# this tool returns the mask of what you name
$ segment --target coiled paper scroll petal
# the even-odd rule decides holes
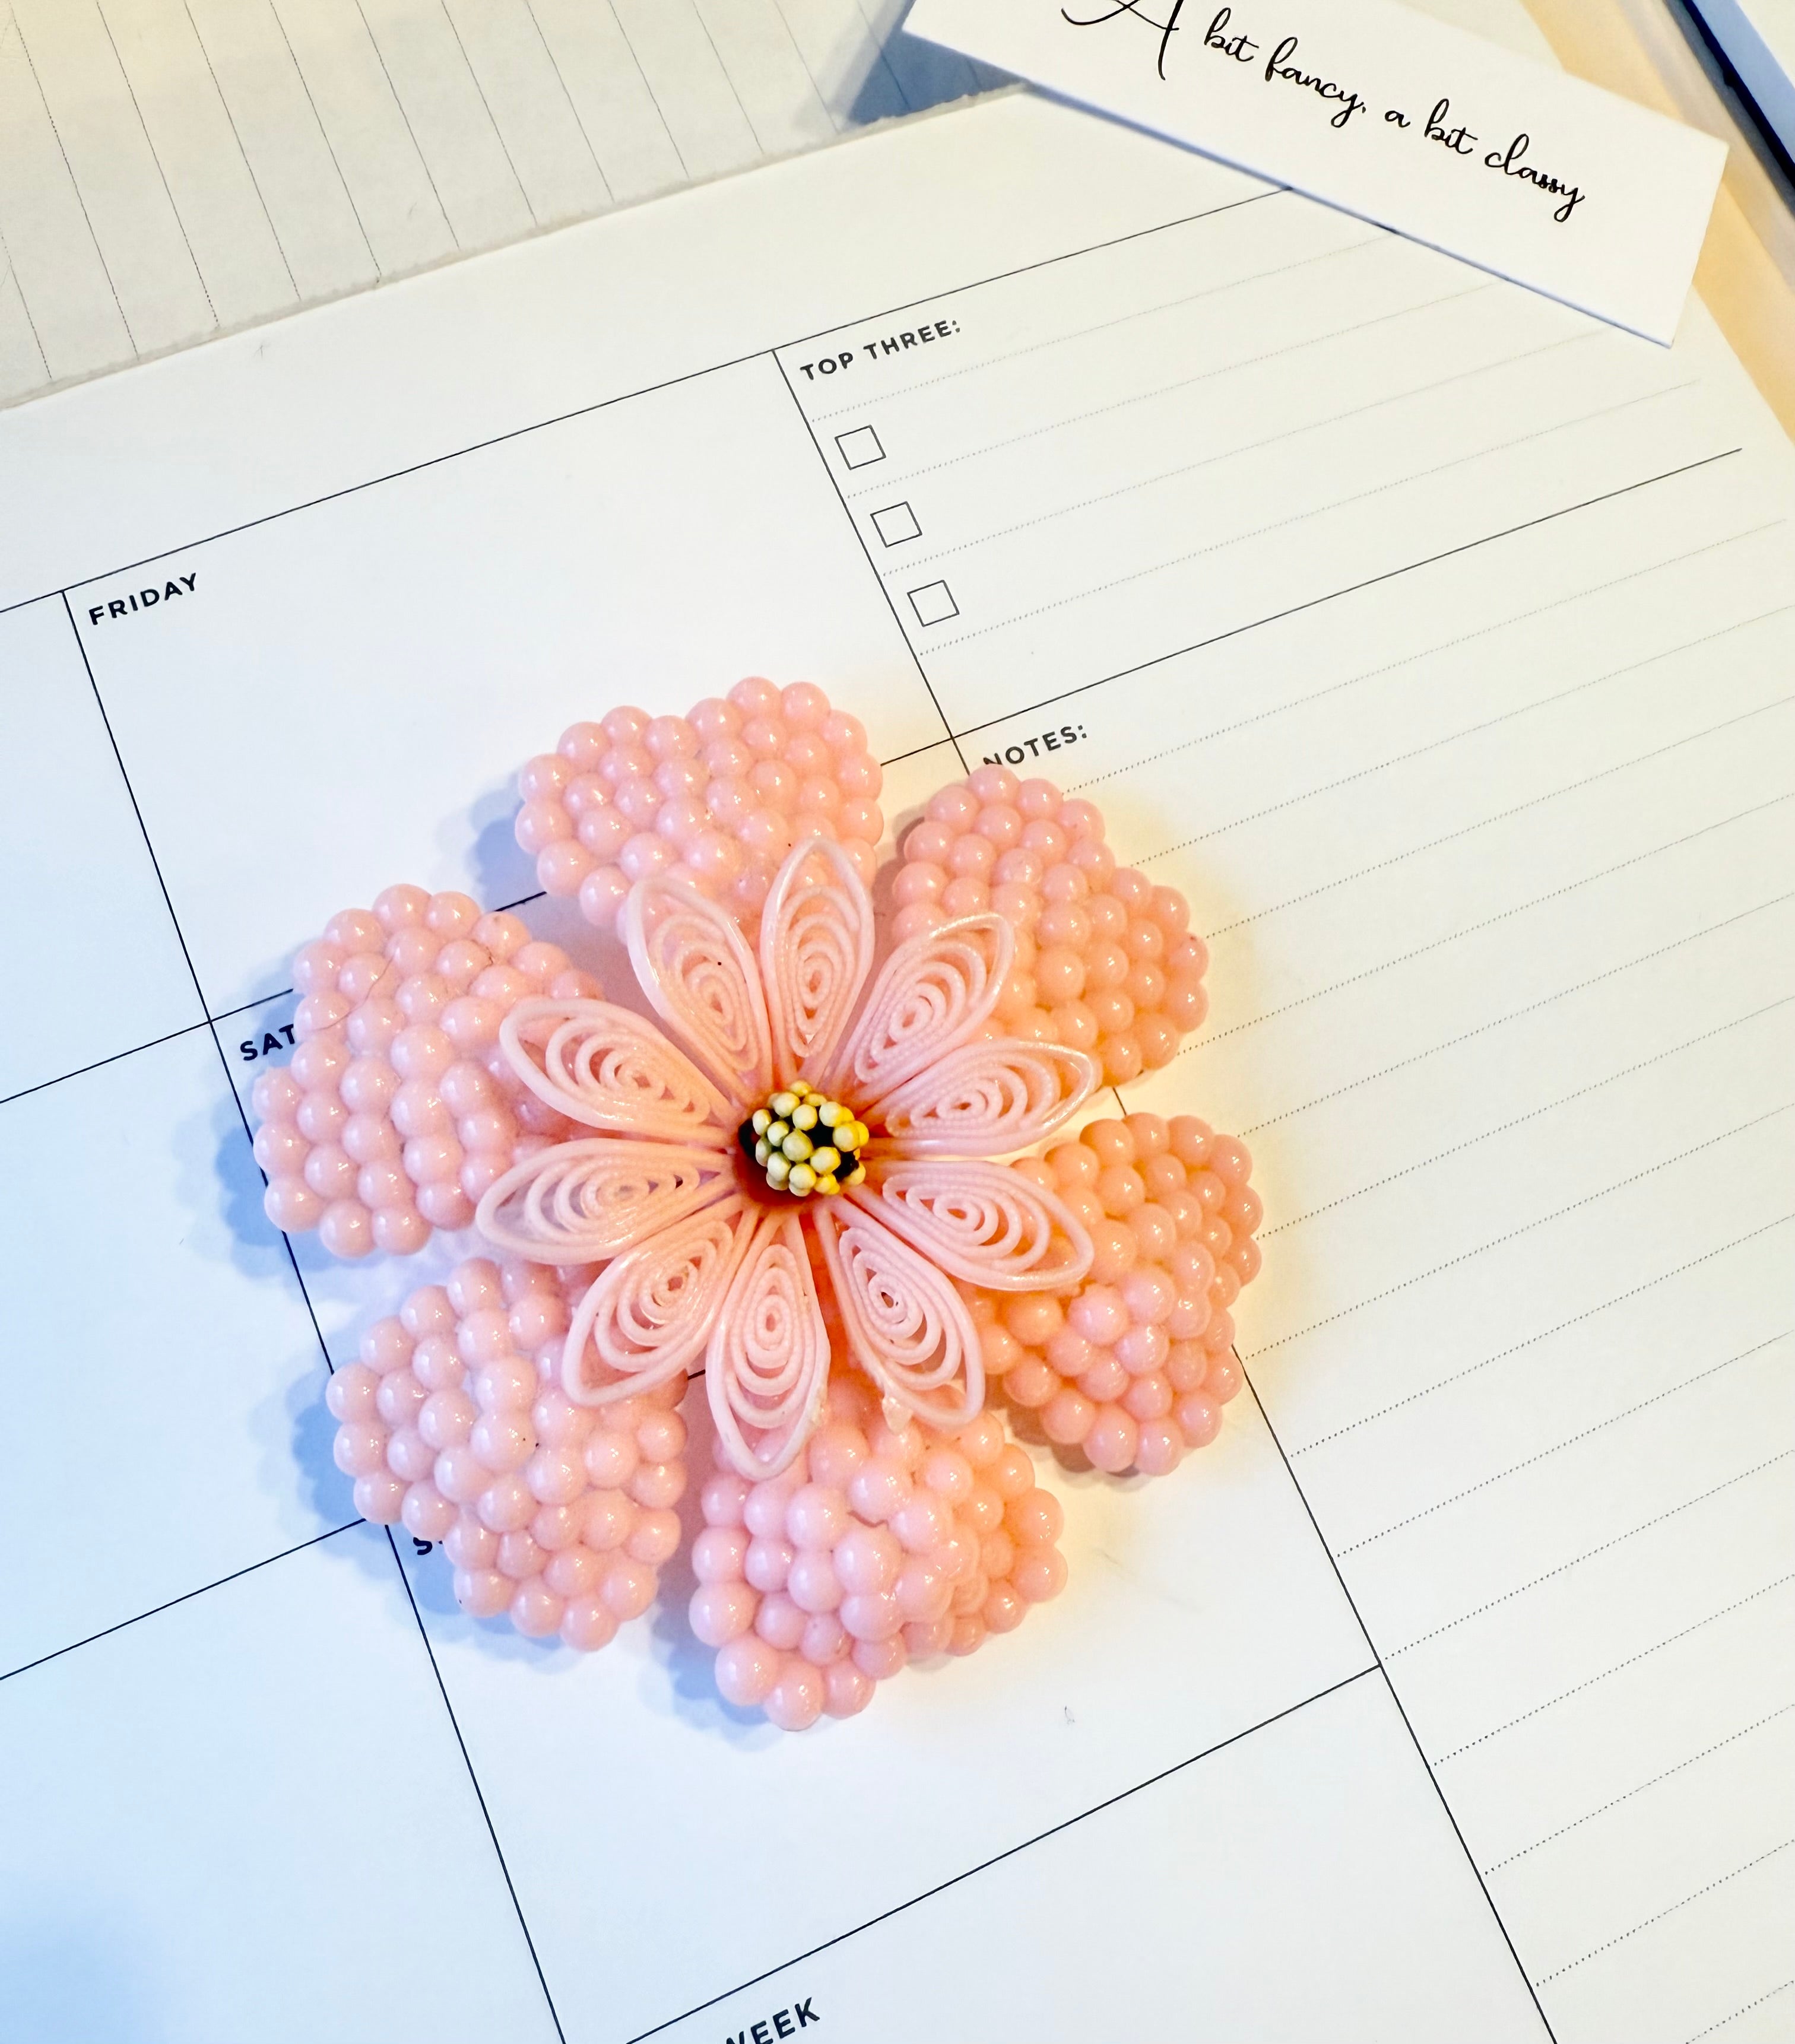
[[[981,914],[954,921],[900,945],[888,960],[831,1075],[834,1085],[851,1085],[864,1097],[889,1091],[924,1070],[967,1038],[986,1020],[996,1005],[1013,957],[1013,936],[1008,924],[995,915]]]
[[[827,1389],[829,1343],[797,1213],[766,1212],[739,1266],[709,1339],[706,1361],[707,1395],[719,1436],[736,1467],[760,1477],[778,1473],[795,1458],[815,1424]]]
[[[893,1162],[874,1166],[872,1185],[855,1189],[848,1195],[948,1274],[989,1289],[1017,1292],[1062,1287],[1077,1281],[1088,1274],[1094,1251],[1085,1228],[1057,1194],[1046,1192],[1015,1171],[990,1162],[942,1161]]]
[[[728,1105],[701,1073],[652,1026],[628,1011],[601,1001],[528,998],[517,1003],[499,1028],[500,1046],[511,1066],[538,1097],[566,1116],[593,1128],[625,1135],[723,1147],[732,1139]]]
[[[728,1156],[719,1149],[600,1137],[558,1144],[525,1159],[495,1182],[482,1198],[475,1218],[480,1231],[499,1250],[538,1262],[575,1263],[605,1259],[720,1197],[734,1185]]]
[[[585,1295],[575,1312],[563,1349],[562,1381],[568,1397],[578,1404],[598,1405],[655,1385],[686,1369],[704,1350],[734,1274],[755,1229],[755,1215],[740,1194],[734,1194],[652,1236],[610,1262]]]
[[[769,1012],[777,1080],[783,1086],[800,1075],[814,1079],[829,1064],[870,971],[874,946],[872,902],[846,853],[834,842],[812,838],[797,847],[779,869],[763,908],[759,943],[761,970]]]
[[[882,1123],[885,1135],[907,1154],[974,1158],[1006,1155],[1032,1146],[1062,1124],[1096,1090],[1101,1074],[1094,1058],[1059,1045],[1001,1040],[964,1045],[888,1094],[868,1112]]]
[[[855,1358],[880,1391],[933,1427],[963,1426],[983,1404],[984,1372],[977,1334],[964,1304],[949,1279],[862,1208],[841,1204],[816,1212],[811,1218],[824,1251],[843,1325]]]
[[[619,923],[639,982],[657,1011],[694,1051],[701,1064],[732,1101],[759,1097],[771,1086],[772,1062],[768,1020],[756,965],[733,917],[695,889],[663,878],[639,881],[625,901]]]

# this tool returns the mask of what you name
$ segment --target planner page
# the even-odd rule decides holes
[[[1795,1826],[1791,1241],[1795,1241],[1795,460],[1697,303],[1665,350],[1312,202],[1117,126],[1021,94],[938,115],[91,383],[0,417],[0,853],[19,922],[0,1038],[0,1240],[11,1300],[0,1639],[0,1999],[21,2039],[448,2040],[1274,2038],[1740,2044],[1791,2034]],[[358,1520],[324,1397],[370,1324],[475,1245],[341,1264],[264,1219],[249,1094],[293,1054],[294,947],[395,882],[462,889],[578,955],[593,936],[516,845],[517,769],[621,703],[673,713],[749,674],[817,682],[865,725],[898,832],[939,786],[990,762],[1101,805],[1117,859],[1185,893],[1210,952],[1209,1016],[1174,1059],[1092,1108],[1196,1114],[1245,1140],[1264,1204],[1263,1270],[1236,1304],[1238,1383],[1217,1439],[1163,1478],[1103,1477],[1018,1420],[1038,1480],[1064,1504],[1067,1589],[973,1658],[913,1667],[860,1716],[791,1735],[721,1701],[671,1562],[656,1606],[592,1656],[461,1612],[440,1549]],[[710,1426],[701,1385],[684,1404],[702,1471]]]

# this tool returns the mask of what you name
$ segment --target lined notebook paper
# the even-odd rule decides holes
[[[16,1567],[0,1625],[10,1995],[46,2035],[706,2040],[809,2031],[862,2038],[1402,2038],[1678,2044],[1787,2037],[1795,1859],[1790,1257],[1795,1014],[1795,459],[1697,305],[1668,352],[1220,166],[1019,95],[600,222],[7,414],[0,459],[40,486],[0,505],[5,865],[15,898],[39,901],[40,976],[80,996],[6,1015],[1,1238],[21,1312],[5,1516]],[[791,1739],[725,1710],[675,1608],[588,1661],[464,1619],[440,1556],[356,1523],[321,1408],[325,1370],[426,1266],[341,1268],[267,1231],[239,1102],[280,1043],[291,943],[394,879],[463,886],[577,943],[510,840],[509,766],[619,700],[678,709],[747,670],[819,678],[868,724],[896,820],[965,765],[1002,759],[1100,801],[1120,855],[1186,891],[1213,952],[1209,1022],[1127,1107],[1193,1109],[1246,1135],[1266,1201],[1265,1268],[1236,1313],[1247,1384],[1217,1441],[1166,1481],[1118,1485],[1039,1458],[1067,1506],[1067,1593],[970,1662],[905,1675],[862,1718]],[[148,577],[193,578],[186,596],[120,619],[110,607]]]
[[[571,221],[823,143],[860,126],[989,87],[997,75],[897,33],[902,0],[0,0],[0,403]]]

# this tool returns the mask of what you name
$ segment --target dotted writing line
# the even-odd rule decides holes
[[[1793,993],[1723,1024],[1557,1097],[1541,1105],[1343,1194],[1258,1233],[1261,1241],[1304,1224],[1514,1129],[1789,1005],[1795,997]]]
[[[1301,1339],[1313,1333],[1583,1208],[1789,1112],[1795,1102],[1789,1102],[1763,1112],[1590,1193],[1337,1310],[1251,1351],[1243,1359],[1249,1361]]]
[[[1581,1682],[1443,1754],[1431,1764],[1438,1768],[1594,1685],[1598,1684],[1795,1581],[1795,1572],[1776,1579],[1736,1601],[1625,1658],[1612,1667]]]
[[[1795,1701],[1774,1711],[1652,1777],[1505,1858],[1483,1871],[1488,1877],[1685,1770],[1795,1709]]]
[[[1795,1839],[1785,1841],[1693,1892],[1621,1934],[1609,1939],[1577,1959],[1541,1977],[1535,1984],[1542,1985],[1588,1962],[1591,1959],[1628,1940],[1707,1894],[1727,1884],[1795,1845]]]
[[[1582,425],[1694,386],[1688,383],[1669,386],[1481,448],[1420,471],[1411,471],[1374,486],[1201,546],[939,642],[939,651],[957,646],[1209,555],[1348,507],[1368,502],[1389,492],[1450,472]]]
[[[1484,1368],[1544,1343],[1587,1320],[1671,1281],[1769,1232],[1795,1221],[1795,1212],[1782,1216],[1582,1312],[1534,1335],[1471,1363],[1447,1376],[1288,1451],[1293,1458],[1309,1452],[1480,1371]]]
[[[1457,1035],[1401,1058],[1241,1130],[1242,1136],[1249,1136],[1466,1043],[1507,1024],[1729,928],[1754,916],[1795,900],[1793,889],[1691,932],[1482,1023]],[[1201,1046],[1200,1043],[1187,1043],[1177,1055]]]
[[[1705,1369],[1455,1493],[1336,1550],[1338,1558],[1378,1542],[1613,1426],[1727,1370],[1736,1363],[1787,1339],[1795,1330],[1786,1330]]]
[[[1784,1450],[1584,1552],[1385,1654],[1385,1661],[1393,1660],[1600,1555],[1794,1455],[1795,1448]]]
[[[1378,667],[1345,678],[1314,692],[1261,710],[1072,785],[1067,791],[1074,795],[1259,723],[1310,705],[1334,694],[1489,636],[1634,582],[1777,528],[1785,521],[1778,519],[1635,570],[1605,582],[1591,585],[1566,596],[1433,644]]]

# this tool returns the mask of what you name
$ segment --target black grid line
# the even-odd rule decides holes
[[[1562,883],[1543,893],[1530,897],[1355,973],[1272,1007],[1206,1036],[1205,1044],[1213,1044],[1452,945],[1639,865],[1673,851],[1791,799],[1791,790],[1673,839],[1651,846],[1624,859]]]
[[[1111,402],[898,474],[894,481],[904,487],[916,479],[1109,414],[1224,375],[1427,310],[1489,290],[1488,283],[1480,283],[1409,306],[1397,308],[1260,354],[1223,363]],[[1354,250],[1337,250],[1326,252],[1331,258]],[[865,485],[854,494],[865,494]],[[1372,244],[1354,244],[1355,250]]]
[[[635,2035],[626,2044],[642,2044],[667,2030],[824,1952],[1129,1799],[1215,1754],[1378,1672],[1376,1666],[1363,1669],[1202,1750],[1150,1777],[887,1909]]]
[[[559,2037],[562,2034],[559,2017],[540,1968],[528,1924],[525,1919],[495,1831],[432,1648],[390,1532],[387,1536],[394,1561],[418,1625],[420,1635],[447,1712],[509,1892]],[[204,996],[186,941],[176,915],[163,874],[114,733],[65,590],[61,598],[113,756],[170,917],[170,920],[196,991],[204,1006]],[[334,1369],[317,1314],[290,1237],[283,1233],[282,1238],[293,1276],[308,1314],[327,1374]],[[246,1143],[253,1147],[252,1132],[215,1024],[209,1023],[227,1093],[236,1110]]]
[[[940,642],[944,648],[957,646],[1103,594],[1309,521],[1510,451],[1559,433],[1693,387],[1687,383],[1662,387],[1551,425],[1537,428],[1512,438],[1406,474],[1250,528],[1227,535],[1175,555],[1128,571],[1102,582],[1051,600]]]
[[[1237,290],[1310,265],[1358,252],[1384,242],[1383,234],[1375,232],[1352,242],[1303,256],[1282,264],[1150,304],[1112,317],[994,354],[904,385],[881,400],[886,403],[903,400],[928,389],[980,373],[1038,353]],[[1221,210],[1231,211],[1289,194],[1287,187],[1255,194]],[[814,423],[819,425],[859,408],[851,404],[814,413]]]
[[[1477,1868],[1465,1842],[1463,1833],[1459,1831],[1459,1823],[1441,1790],[1435,1772],[1435,1764],[1428,1761],[1399,1696],[1392,1683],[1384,1659],[1370,1639],[1342,1576],[1336,1558],[1321,1535],[1318,1523],[1300,1484],[1297,1484],[1291,1470],[1290,1458],[1286,1453],[1268,1420],[1265,1422],[1318,1540],[1326,1554],[1343,1593],[1359,1623],[1368,1649],[1374,1657],[1374,1665],[1344,1678],[1329,1688],[1316,1692],[1316,1696],[1303,1699],[1301,1701],[1290,1705],[1255,1725],[1109,1799],[1108,1802],[1094,1806],[1094,1809],[1065,1820],[1065,1822],[1038,1835],[1041,1839],[1082,1820],[1082,1816],[1094,1814],[1098,1810],[1109,1807],[1110,1804],[1139,1792],[1141,1790],[1181,1770],[1183,1768],[1191,1765],[1197,1760],[1251,1735],[1249,1734],[1374,1673],[1382,1678],[1412,1741],[1418,1756],[1422,1760],[1455,1835],[1466,1852],[1466,1860],[1482,1889],[1509,1949],[1524,1981],[1527,1980],[1525,1969],[1521,1966],[1518,1954],[1516,1953],[1499,1912],[1490,1897],[1482,1873]],[[408,1600],[409,1601],[427,1655],[428,1656],[465,1763],[467,1765],[468,1773],[498,1858],[553,2019],[555,2019],[558,2033],[560,2031],[559,2016],[555,2012],[554,2004],[532,1937],[513,1885],[509,1867],[505,1865],[505,1857],[477,1776],[467,1753],[467,1748],[463,1740],[440,1669],[438,1663],[415,1598],[412,1595],[411,1586],[390,1533],[388,1534],[389,1546],[392,1548],[394,1560],[394,1565],[399,1570],[401,1579],[405,1585]],[[587,413],[605,409],[609,405],[625,402],[626,398],[637,395],[646,395],[650,390],[664,390],[674,385],[694,380],[698,376],[709,375],[713,369],[727,369],[756,358],[760,352],[771,355],[799,412],[800,417],[803,419],[806,431],[809,432],[813,445],[817,445],[819,458],[824,459],[824,470],[851,524],[855,524],[851,512],[807,417],[804,417],[803,409],[794,389],[793,389],[789,377],[786,377],[782,365],[780,363],[778,355],[772,348],[757,351],[754,355],[735,358],[734,360],[711,365],[705,369],[692,372],[690,375],[678,376],[647,387],[645,390],[620,394],[620,396],[605,400],[599,404],[578,408],[573,411],[559,415],[558,417],[517,429],[515,432],[494,436],[491,440],[477,444],[478,447],[489,447],[524,434],[544,429],[545,427],[583,416]],[[1466,543],[1466,545],[1447,550],[1445,553],[1432,556],[1428,561],[1418,562],[1389,571],[1387,574],[1371,578],[1367,582],[1353,586],[1357,590],[1393,578],[1395,575],[1412,572],[1416,568],[1432,564],[1433,562],[1449,558],[1451,555],[1470,551],[1471,548],[1489,544],[1491,540],[1509,536],[1512,533],[1528,529],[1532,526],[1548,522],[1550,520],[1570,515],[1573,512],[1589,508],[1590,505],[1609,501],[1610,498],[1627,494],[1630,491],[1647,487],[1651,484],[1665,481],[1726,459],[1728,455],[1740,451],[1736,448],[1727,450],[1724,453],[1713,454],[1700,461],[1686,464],[1683,468],[1666,471],[1662,475],[1646,478],[1616,490],[1606,493],[1602,496],[1586,500],[1584,502],[1546,514],[1540,518],[1526,521],[1526,524],[1507,529],[1505,532],[1487,536],[1486,538]],[[913,752],[898,755],[900,759],[934,748],[936,744],[953,743],[963,766],[966,764],[966,758],[959,741],[963,738],[971,736],[972,732],[992,728],[993,725],[1009,721],[1030,713],[1028,709],[1006,713],[1004,717],[991,720],[983,724],[971,727],[967,732],[955,732],[935,697],[934,689],[923,668],[920,658],[917,658],[912,648],[912,655],[921,678],[943,724],[944,737],[928,746],[913,748]],[[90,687],[92,686],[96,702],[106,722],[109,742],[112,743],[114,755],[135,811],[139,827],[143,832],[146,847],[150,851],[152,865],[156,864],[154,847],[150,844],[150,840],[134,792],[131,791],[129,777],[126,774],[116,740],[113,736],[110,720],[106,719],[106,709],[103,701],[101,700],[100,692],[90,664],[88,666],[85,646],[81,646],[80,633],[71,607],[69,605],[67,590],[60,591],[71,627],[80,647],[84,665],[86,665]],[[698,2012],[701,2009],[713,2007],[716,2003],[743,1991],[755,1984],[755,1981],[765,1979],[773,1973],[786,1970],[789,1966],[801,1963],[803,1959],[814,1956],[814,1951],[826,1949],[828,1946],[840,1942],[843,1938],[857,1934],[858,1931],[869,1927],[868,1925],[856,1926],[855,1929],[841,1933],[837,1938],[828,1939],[824,1945],[815,1947],[813,1952],[800,1954],[798,1958],[768,1969],[767,1972],[755,1977],[755,1981],[749,1981],[727,1991],[727,1994],[716,1996],[712,2000],[700,2004],[699,2008],[684,2011],[682,2015],[668,2019],[667,2022],[656,2025],[655,2029],[641,2033],[642,2039],[657,2034]],[[1041,704],[1030,706],[1032,709],[1046,707],[1051,702],[1064,700],[1067,696],[1078,694],[1102,686],[1109,680],[1122,678],[1124,675],[1143,670],[1160,665],[1163,661],[1177,659],[1183,653],[1196,650],[1195,647],[1183,647],[1074,690],[1066,691],[1059,696],[1046,698]],[[891,1915],[927,1899],[943,1889],[968,1878],[973,1873],[983,1870],[983,1867],[995,1864],[997,1861],[1010,1857],[1014,1853],[1024,1850],[1027,1846],[1039,1842],[1038,1838],[1024,1841],[1021,1844],[1011,1848],[1004,1853],[995,1855],[992,1860],[986,1862],[979,1867],[967,1870],[886,1912],[884,1915]],[[163,881],[160,866],[156,866],[156,875],[179,941],[180,942],[184,959],[186,958],[189,973],[193,976],[196,991],[200,994],[202,1006],[204,1005],[204,998],[183,933],[176,918],[166,883]],[[223,1045],[217,1039],[214,1025],[214,1042],[226,1075],[233,1100],[236,1101],[240,1117],[243,1120],[246,1139],[250,1132]],[[294,505],[291,509],[309,509],[332,501],[335,498],[352,494],[354,491],[373,486],[373,482],[384,482],[394,478],[384,476],[337,491],[328,493],[325,496],[312,500],[306,505]],[[417,473],[418,471],[457,458],[458,454],[478,451],[475,448],[461,449],[444,455],[433,458],[432,460],[419,463],[396,471],[393,474],[396,476]],[[1094,252],[1094,248],[1070,252],[1070,255],[1048,259],[1047,263],[1023,265],[1018,271],[1005,273],[1007,275],[1020,274],[1021,271],[1048,267],[1051,263],[1070,260],[1072,256]],[[297,1260],[294,1258],[290,1242],[286,1245],[302,1297],[306,1300],[308,1311],[311,1311],[311,1301],[306,1285],[298,1268]],[[1313,599],[1312,602],[1293,606],[1293,610],[1277,613],[1279,617],[1293,614],[1293,611],[1313,608],[1313,604],[1333,601],[1334,596],[1353,593],[1350,590],[1334,592],[1333,594]],[[215,1025],[218,1021],[224,1020],[228,1016],[248,1012],[248,1009],[263,1005],[263,1001],[246,1004],[245,1007],[225,1011],[225,1016],[207,1018],[207,1022],[192,1025],[194,1027],[208,1026],[208,1024]],[[71,588],[80,588],[109,578],[110,575],[127,572],[129,567],[140,564],[128,564],[126,568],[108,571],[107,575],[86,578],[85,581],[69,586]],[[271,513],[267,517],[245,521],[244,525],[228,528],[229,531],[240,531],[259,524],[271,522],[271,520],[287,515],[286,511]],[[162,552],[145,557],[147,561],[167,558],[171,555],[186,551],[186,548],[174,548],[163,550]],[[878,571],[859,535],[858,525],[855,524],[856,538],[859,540],[863,553],[867,553],[869,566],[877,579]],[[1142,231],[1143,235],[1166,232],[1167,229],[1186,224],[1185,221],[1167,223],[1165,226]],[[1252,625],[1238,627],[1235,631],[1217,635],[1218,638],[1230,638],[1237,635],[1238,632],[1255,628]],[[1117,242],[1129,241],[1142,237],[1140,235],[1116,237]],[[1539,2017],[1548,2036],[1551,2035],[1542,2008]],[[344,1529],[332,1529],[329,1532],[316,1536],[319,1539],[332,1537],[335,1531]],[[1254,195],[1255,198],[1276,195],[1275,193],[1260,192]],[[1257,1393],[1248,1379],[1248,1389],[1256,1403]],[[521,897],[523,901],[527,901],[539,898],[534,895]],[[1253,202],[1252,200],[1234,201],[1234,204],[1245,204]],[[264,1001],[284,997],[279,995],[264,997]],[[190,547],[206,544],[204,540],[188,543]],[[1210,209],[1211,211],[1224,211],[1232,209],[1231,207]],[[975,288],[966,286],[955,287],[959,291]],[[1536,1994],[1534,1996],[1534,2004],[1537,2010],[1540,2008]],[[981,280],[986,283],[998,281],[996,278]],[[188,1593],[189,1596],[203,1593],[200,1590]],[[214,538],[227,536],[223,532],[209,536]],[[870,1919],[873,1923],[884,1920],[884,1916]],[[1214,640],[1199,641],[1200,645],[1215,643]],[[1096,248],[1115,245],[1114,244],[1098,244]],[[325,1356],[327,1368],[330,1366],[328,1353]],[[321,1351],[324,1350],[321,1335],[319,1336]],[[909,635],[904,634],[906,646],[909,645]],[[855,325],[864,324],[864,320],[851,322]],[[1533,1992],[1531,1981],[1528,1982],[1530,1994]],[[632,2044],[641,2044],[641,2039],[632,2040]],[[801,345],[801,343],[786,344],[786,346]],[[313,1315],[313,1326],[317,1329],[316,1315]],[[1190,216],[1191,218],[1201,218],[1203,215]],[[1272,619],[1262,620],[1259,622],[1271,622]],[[828,331],[842,331],[843,328],[835,328]],[[894,764],[895,761],[887,762],[886,764]],[[62,1651],[73,1650],[71,1649],[58,1650]],[[899,628],[902,629],[901,620],[899,620]],[[184,1601],[182,1598],[172,1601]],[[130,1055],[128,1051],[119,1055]],[[105,1062],[113,1062],[110,1059],[104,1060]],[[17,607],[16,605],[6,606],[6,608]],[[1694,1259],[1697,1262],[1705,1259]],[[1730,544],[1730,542],[1721,542],[1717,544]],[[1770,1225],[1778,1225],[1779,1224],[1771,1223]],[[1493,1736],[1493,1734],[1486,1735],[1486,1736]],[[880,584],[882,593],[882,580]],[[186,1031],[175,1033],[187,1033]],[[894,609],[894,617],[896,617],[895,609]],[[1243,1376],[1245,1376],[1244,1370],[1243,1369]],[[56,1082],[48,1082],[47,1083],[55,1083]],[[1754,1594],[1761,1594],[1762,1593],[1755,1593]]]
[[[1593,332],[1570,336],[1427,383],[1409,386],[1393,394],[1251,441],[1230,447],[1038,514],[1009,526],[996,528],[908,561],[905,565],[912,569],[934,563],[1022,532],[1227,461],[1364,416],[1563,348],[1581,345],[1599,336]]]
[[[889,591],[866,544],[859,522],[854,519],[824,451],[776,353],[772,360],[845,516],[867,563],[943,728],[944,740],[952,743],[963,772],[967,767],[966,755],[939,700]]]
[[[1606,581],[1587,584],[1531,609],[1513,613],[1472,629],[1432,644],[1374,668],[1352,674],[1313,691],[1270,705],[1140,758],[1106,770],[1070,786],[1067,792],[1074,795],[1258,724],[1299,710],[1336,694],[1559,610],[1570,609],[1589,599],[1774,530],[1785,521],[1778,517],[1648,563]]]
[[[0,1682],[10,1680],[213,1591],[271,1566],[366,1523],[358,1517],[340,1523],[196,1587],[10,1669],[0,1671]]]
[[[1506,539],[1704,468],[1743,452],[1739,445],[1564,506],[1248,620],[1001,713],[961,728],[955,736],[963,740],[1036,713],[1044,709],[1198,651]]]
[[[1511,1958],[1527,1989],[1548,2040],[1555,2036],[1511,1934],[1442,1787],[1374,1638],[1317,1518],[1237,1347],[1233,1352],[1244,1383],[1343,1598],[1376,1663],[1376,1670],[1396,1711]]]
[[[481,1785],[470,1755],[433,1649],[390,1527],[383,1528],[407,1601],[486,1827],[558,2037],[565,2043],[565,2034]]]

